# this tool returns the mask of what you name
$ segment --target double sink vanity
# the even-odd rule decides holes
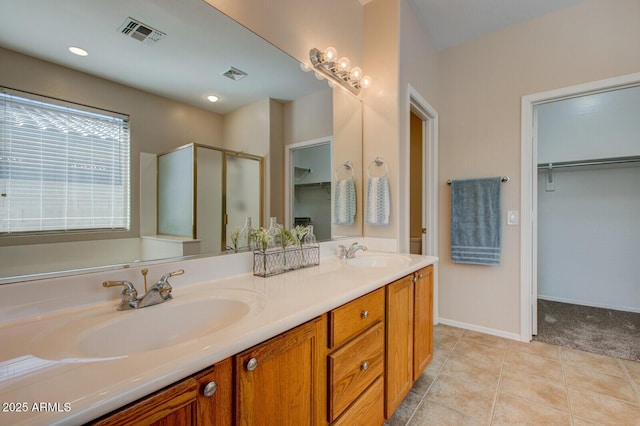
[[[153,306],[119,311],[121,286],[104,289],[100,280],[82,298],[72,294],[73,283],[55,293],[44,289],[45,281],[23,284],[19,291],[30,293],[43,288],[50,300],[37,308],[24,306],[30,314],[21,318],[0,306],[3,316],[0,326],[0,424],[151,424],[164,421],[173,424],[221,425],[236,424],[381,424],[390,417],[432,357],[433,265],[438,258],[367,251],[343,260],[325,250],[320,265],[267,278],[256,277],[246,272],[221,275],[218,268],[245,272],[252,261],[249,253],[233,257],[234,267],[225,256],[154,265],[153,269],[159,275],[184,269],[184,274],[170,278],[173,298]],[[100,275],[108,281],[119,280],[118,271]],[[107,293],[106,301],[86,303],[101,292]],[[11,288],[0,288],[0,297],[12,297]],[[75,279],[93,280],[91,273]]]

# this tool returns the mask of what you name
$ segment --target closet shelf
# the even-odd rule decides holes
[[[537,166],[538,170],[552,170],[561,168],[576,167],[603,166],[627,165],[631,165],[634,163],[640,163],[640,156],[628,156],[624,157],[617,157],[596,159],[582,160],[558,162],[544,163],[539,163]]]
[[[299,189],[306,188],[312,188],[319,187],[323,188],[331,185],[331,182],[325,181],[327,182],[303,183],[305,184],[295,184],[295,188],[301,188]]]

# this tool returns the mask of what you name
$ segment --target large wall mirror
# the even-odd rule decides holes
[[[297,61],[201,0],[114,0],[110,1],[60,0],[0,0],[3,12],[0,17],[0,86],[45,97],[123,114],[129,117],[130,137],[130,228],[114,232],[52,232],[42,235],[0,233],[0,283],[16,282],[37,277],[136,264],[192,254],[221,254],[223,249],[190,250],[180,243],[178,252],[163,250],[162,244],[176,245],[168,237],[149,249],[149,241],[158,237],[157,156],[190,144],[238,153],[261,161],[261,217],[252,224],[267,226],[270,216],[284,224],[292,206],[285,199],[288,176],[287,146],[319,139],[331,140],[328,182],[323,188],[327,202],[332,203],[336,167],[348,161],[354,166],[357,196],[361,198],[362,144],[362,107],[359,99],[316,78],[313,72],[304,72]],[[353,223],[332,225],[325,238],[362,235],[361,207]],[[72,45],[88,51],[88,56],[75,56],[68,51]],[[181,209],[181,203],[168,200],[169,208]],[[199,226],[209,225],[203,214],[198,220]],[[227,223],[242,223],[244,218],[232,217]],[[206,98],[210,95],[218,96],[220,101],[213,103]],[[11,197],[2,196],[0,204]]]

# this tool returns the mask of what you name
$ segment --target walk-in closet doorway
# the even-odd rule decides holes
[[[633,277],[634,253],[639,253],[640,221],[636,217],[640,207],[640,152],[638,119],[629,119],[640,115],[640,104],[635,96],[640,96],[640,73],[523,97],[522,104],[521,271],[521,340],[528,341],[536,334],[538,321],[538,299],[636,312],[640,312],[640,300],[637,279]],[[618,121],[626,115],[628,128],[624,129]],[[617,105],[621,97],[632,103]],[[603,120],[611,118],[613,122],[606,124]]]

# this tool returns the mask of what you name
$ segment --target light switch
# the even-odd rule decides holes
[[[518,211],[511,210],[507,212],[507,224],[510,225],[518,225]]]

